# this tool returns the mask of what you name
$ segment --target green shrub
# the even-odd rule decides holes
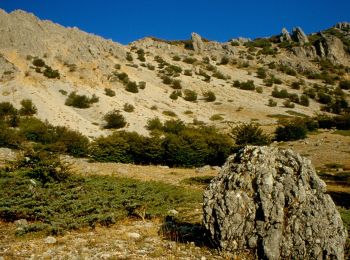
[[[350,80],[343,80],[339,82],[339,88],[346,90],[350,89]]]
[[[276,86],[272,92],[272,96],[276,98],[287,98],[289,97],[289,93],[285,89],[279,90],[278,89]]]
[[[104,91],[105,89],[105,95],[112,97],[116,95],[115,91],[109,88],[105,88]]]
[[[271,98],[268,100],[268,106],[273,107],[277,106],[277,102],[275,101]]]
[[[224,80],[228,79],[228,76],[224,75],[223,73],[219,71],[215,71],[212,75],[212,77],[213,77]]]
[[[232,41],[230,42],[231,46],[240,46],[239,42],[237,41]]]
[[[61,162],[58,155],[53,154],[43,150],[36,151],[32,149],[27,149],[24,153],[21,158],[14,162],[14,169],[18,170],[22,170],[28,177],[39,181],[44,184],[51,182],[61,182],[66,181],[70,176],[70,170],[69,166],[65,163]]]
[[[53,78],[58,78],[59,80],[60,76],[60,72],[59,74],[58,70],[54,70],[50,67],[46,67],[44,71],[43,70],[43,75],[47,77],[48,78],[52,79]]]
[[[4,119],[5,117],[13,115],[17,113],[17,109],[9,102],[1,102],[0,105],[0,119]]]
[[[300,96],[300,101],[299,103],[300,105],[308,107],[309,105],[309,100],[308,96],[303,94],[303,95]]]
[[[125,103],[123,109],[125,112],[129,112],[129,113],[134,111],[135,107],[131,104],[127,103]]]
[[[265,79],[267,76],[266,70],[262,67],[260,67],[259,69],[258,67],[257,73],[257,77],[263,79]]]
[[[196,58],[190,57],[184,57],[182,61],[188,64],[192,64],[196,62],[198,60]]]
[[[292,141],[306,138],[307,136],[307,129],[305,125],[306,124],[301,124],[297,121],[298,122],[288,121],[290,122],[286,122],[283,126],[278,126],[275,132],[275,139],[278,141]]]
[[[166,110],[162,112],[162,114],[170,117],[177,117],[176,113],[172,111],[168,110]]]
[[[243,90],[255,90],[255,85],[253,80],[247,80],[246,82],[242,82],[241,81],[240,86],[239,88]]]
[[[44,61],[45,60],[43,60],[39,58],[35,58],[32,62],[33,65],[37,67],[44,67],[46,65]]]
[[[24,139],[16,129],[8,127],[6,124],[0,122],[0,147],[5,147],[13,149],[19,149],[22,144],[24,140]]]
[[[114,110],[109,112],[102,118],[106,121],[106,126],[105,124],[104,128],[109,129],[117,129],[122,128],[126,126],[126,122],[124,117],[118,110]]]
[[[181,81],[179,80],[172,80],[172,85],[170,86],[174,89],[182,89]]]
[[[126,84],[125,89],[127,91],[133,93],[138,93],[138,87],[137,83],[133,81],[130,81]]]
[[[21,101],[21,107],[19,111],[20,115],[25,116],[31,116],[37,113],[37,109],[35,105],[34,105],[30,99],[25,99]]]
[[[257,93],[261,93],[259,94],[263,93],[263,88],[259,86],[260,87],[256,87],[256,89],[255,89]]]
[[[90,98],[89,98],[85,95],[78,95],[75,91],[70,93],[65,102],[65,105],[70,106],[72,106],[78,108],[88,108],[92,105],[91,104],[98,102],[99,98],[94,95]]]
[[[294,108],[295,106],[295,104],[293,103],[288,99],[284,101],[283,104],[286,108]]]
[[[150,131],[158,130],[162,130],[163,129],[163,125],[159,118],[158,117],[154,117],[156,118],[150,119],[147,121],[146,129]]]
[[[146,88],[146,82],[144,81],[140,81],[138,84],[138,88],[143,90],[144,89]]]
[[[171,77],[167,76],[165,76],[162,78],[162,82],[167,85],[168,85],[172,84],[172,80],[173,81]]]
[[[184,92],[184,96],[183,98],[187,101],[193,102],[197,100],[197,94],[196,92],[192,90],[186,89]]]
[[[242,124],[235,127],[231,129],[231,135],[234,139],[237,146],[256,145],[267,145],[271,143],[271,139],[268,135],[264,134],[262,130],[258,125],[251,123],[247,124]]]
[[[170,95],[169,97],[173,100],[177,100],[179,96],[183,95],[180,93],[182,92],[178,90],[174,90]]]
[[[204,92],[203,95],[205,99],[206,102],[214,102],[216,99],[215,93],[211,91],[206,91],[208,92]]]
[[[188,76],[192,76],[192,71],[190,70],[185,70],[184,73],[184,75]]]
[[[155,71],[155,66],[149,63],[146,64],[148,65],[146,65],[148,69],[153,71],[154,69]]]
[[[223,65],[227,65],[229,62],[229,58],[227,56],[223,56],[221,59],[220,63],[218,64]]]
[[[130,62],[134,61],[133,60],[132,54],[129,52],[127,52],[126,56],[126,60]]]
[[[175,55],[175,57],[174,55],[172,59],[175,61],[179,61],[182,59],[177,55]]]
[[[144,50],[140,48],[140,49],[137,50],[138,58],[141,62],[145,62],[146,61],[145,57],[145,53]]]

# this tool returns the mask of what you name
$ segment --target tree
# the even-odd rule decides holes
[[[20,115],[25,116],[31,116],[37,113],[37,109],[36,106],[31,102],[33,101],[29,99],[25,99],[21,101],[21,106],[22,106],[19,111]]]
[[[271,143],[271,139],[268,135],[263,133],[262,129],[257,125],[252,123],[248,123],[250,124],[242,124],[232,128],[231,132],[231,136],[234,138],[236,145],[240,146],[253,145],[266,145],[270,143]]]

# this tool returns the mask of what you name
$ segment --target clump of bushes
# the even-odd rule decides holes
[[[169,97],[173,100],[177,100],[179,96],[180,98],[182,96],[182,92],[179,90],[174,90],[170,95]]]
[[[196,62],[198,60],[196,58],[192,57],[184,57],[182,61],[188,64],[192,64]]]
[[[244,90],[255,90],[255,85],[253,80],[248,80],[245,82],[241,82],[237,80],[235,80],[233,84],[234,87]]]
[[[134,81],[129,81],[125,86],[125,90],[132,93],[138,93],[138,86],[136,82]]]
[[[106,122],[106,123],[104,127],[106,129],[118,129],[122,128],[126,126],[126,121],[123,115],[117,110],[115,110],[108,112],[103,118]]]
[[[35,67],[35,71],[38,73],[44,73],[42,74],[48,78],[52,78],[50,79],[56,78],[60,79],[60,75],[58,71],[59,70],[54,70],[49,66],[45,64],[45,61],[39,58],[35,58],[32,62],[32,63]],[[43,72],[42,69],[42,68],[44,68]]]
[[[78,108],[89,108],[93,103],[97,103],[99,100],[99,99],[94,93],[91,98],[90,98],[85,95],[79,95],[75,92],[77,91],[74,91],[70,93],[65,102],[65,105],[70,106],[72,106]]]
[[[143,49],[141,48],[137,50],[138,59],[142,62],[145,62],[146,61],[145,57],[145,53]]]

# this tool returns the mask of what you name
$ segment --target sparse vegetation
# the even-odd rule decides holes
[[[216,96],[214,92],[210,91],[206,91],[208,92],[204,92],[203,95],[205,99],[206,102],[214,102],[216,100]]]
[[[105,95],[112,97],[116,95],[115,91],[109,88],[105,88],[104,91],[105,89]]]
[[[187,89],[185,90],[184,91],[184,97],[183,97],[186,101],[195,102],[197,99],[197,94],[196,92],[192,90]]]

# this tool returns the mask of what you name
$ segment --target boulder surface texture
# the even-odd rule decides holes
[[[203,223],[213,240],[221,249],[234,252],[249,252],[259,259],[344,259],[344,247],[347,236],[347,232],[335,205],[330,196],[326,194],[326,185],[317,175],[309,160],[290,150],[268,147],[248,146],[229,157],[218,176],[214,178],[204,193],[204,216]]]

